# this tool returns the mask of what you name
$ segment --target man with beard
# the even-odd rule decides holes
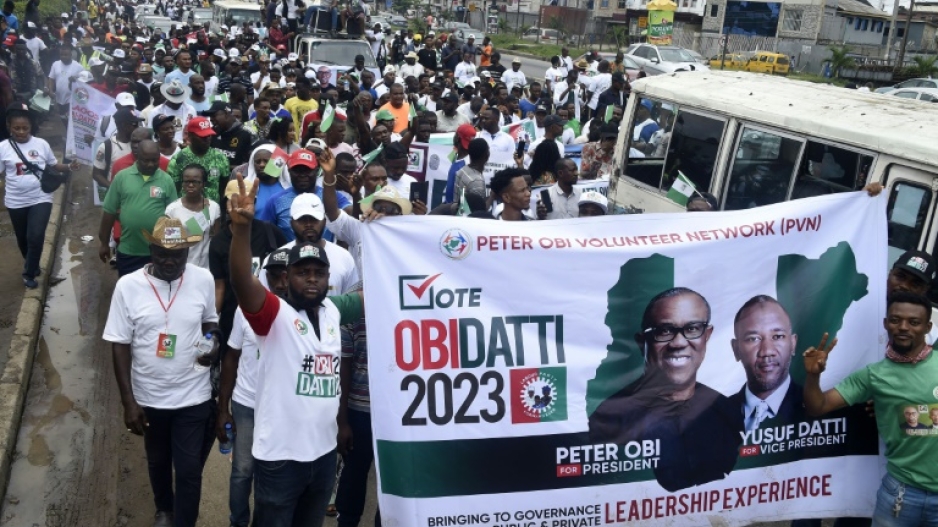
[[[211,105],[210,98],[206,96],[206,89],[204,77],[198,74],[190,76],[189,84],[190,92],[189,97],[186,102],[195,110],[198,115],[208,110]]]
[[[351,435],[345,412],[340,412],[339,363],[341,355],[340,326],[358,321],[364,314],[360,292],[326,298],[330,273],[330,261],[324,249],[310,243],[301,243],[292,248],[288,260],[286,299],[281,299],[264,288],[252,273],[249,243],[256,185],[249,191],[239,175],[240,191],[228,202],[232,229],[231,258],[231,281],[245,318],[263,343],[266,351],[257,371],[256,424],[252,453],[255,459],[255,509],[253,521],[257,525],[300,525],[321,527],[336,477],[336,453],[346,454]]]
[[[250,157],[252,150],[251,146],[254,141],[254,135],[248,130],[235,118],[229,105],[221,101],[215,101],[205,114],[209,116],[216,132],[215,136],[212,140],[212,146],[222,152],[228,158],[231,169],[247,162]]]
[[[148,117],[147,126],[153,128],[153,118],[157,115],[164,115],[174,117],[175,139],[176,143],[183,143],[183,130],[187,125],[189,121],[197,115],[194,109],[185,102],[188,97],[189,89],[181,84],[178,80],[173,82],[160,85],[160,91],[165,99],[164,103],[155,107],[149,112]]]
[[[220,335],[214,303],[214,288],[211,274],[207,270],[187,264],[188,248],[199,242],[202,236],[192,236],[179,220],[164,217],[156,221],[151,232],[143,231],[153,263],[118,280],[112,297],[103,339],[112,343],[114,370],[124,411],[123,420],[128,432],[143,436],[156,512],[154,527],[194,527],[198,518],[205,444],[205,432],[213,416],[208,366],[217,358]],[[210,351],[205,355],[196,347],[206,341],[209,336]],[[145,152],[157,155],[154,146]]]
[[[886,472],[878,492],[873,517],[873,525],[915,526],[935,524],[938,517],[931,504],[938,489],[938,480],[933,469],[935,461],[934,436],[927,430],[901,426],[909,423],[904,411],[911,406],[917,413],[919,405],[926,408],[935,401],[934,391],[935,379],[938,374],[938,360],[925,337],[932,327],[931,319],[932,305],[925,296],[899,290],[889,296],[884,326],[888,336],[885,358],[854,372],[831,389],[822,392],[820,385],[820,375],[825,371],[829,355],[836,344],[836,339],[828,345],[826,334],[818,346],[804,351],[805,374],[804,399],[806,413],[811,416],[820,416],[845,407],[872,399],[878,431],[885,444]]]
[[[641,377],[601,403],[589,419],[590,442],[624,444],[630,441],[660,440],[661,454],[654,472],[658,483],[670,492],[721,479],[731,472],[736,462],[738,448],[741,443],[742,415],[725,396],[696,380],[697,372],[705,357],[707,344],[713,331],[710,305],[699,293],[684,287],[676,287],[658,294],[647,305],[642,317],[642,331],[634,336],[645,357],[645,370]]]
[[[730,342],[736,360],[742,363],[748,380],[739,392],[730,398],[741,410],[746,431],[755,430],[765,421],[771,422],[776,419],[782,424],[798,422],[804,419],[802,387],[790,379],[789,368],[797,346],[797,335],[793,333],[790,317],[785,310],[774,298],[764,295],[758,295],[745,302],[734,318],[734,339]]]
[[[196,117],[191,120],[186,128],[190,145],[176,153],[171,160],[167,171],[175,183],[178,192],[181,187],[182,179],[182,173],[185,167],[193,163],[202,166],[208,174],[208,184],[204,187],[205,196],[215,202],[220,204],[220,198],[222,181],[229,175],[231,170],[228,157],[220,150],[211,146],[212,139],[216,134],[210,121],[204,117]]]

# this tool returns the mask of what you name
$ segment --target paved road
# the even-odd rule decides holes
[[[550,66],[549,62],[524,56],[512,55],[510,51],[502,51],[502,63],[505,67],[510,69],[512,60],[517,57],[521,60],[521,69],[530,83],[532,78],[539,80],[539,82],[543,80],[545,72]]]

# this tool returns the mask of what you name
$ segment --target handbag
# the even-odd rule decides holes
[[[54,192],[68,179],[69,172],[61,172],[51,167],[47,167],[42,169],[32,162],[27,161],[13,139],[8,139],[10,144],[27,169],[40,180],[40,186],[42,191],[50,194]]]

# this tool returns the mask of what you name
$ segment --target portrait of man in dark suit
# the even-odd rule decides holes
[[[901,429],[906,430],[921,430],[926,429],[929,427],[919,421],[919,410],[914,406],[905,406],[903,413],[905,422],[900,425]]]
[[[731,398],[743,417],[745,430],[755,430],[765,421],[771,419],[787,424],[802,420],[804,416],[802,387],[791,380],[789,370],[797,345],[798,336],[793,333],[789,315],[776,299],[765,295],[757,295],[744,303],[734,318],[734,339],[730,342],[736,360],[742,364],[748,380],[738,393]]]
[[[703,296],[688,288],[676,287],[657,294],[648,304],[642,316],[642,331],[635,335],[636,342],[644,354],[644,372],[638,379],[600,403],[589,419],[590,442],[624,444],[630,441],[660,440],[661,454],[654,471],[656,479],[663,488],[671,492],[724,478],[734,468],[741,439],[742,420],[738,408],[733,406],[727,397],[696,380],[697,372],[705,358],[707,345],[713,331],[710,305]]]

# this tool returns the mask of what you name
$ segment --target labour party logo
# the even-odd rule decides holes
[[[440,248],[442,253],[449,258],[455,260],[459,260],[463,259],[471,253],[471,237],[460,229],[450,229],[445,232],[440,240]]]
[[[308,332],[308,328],[307,324],[303,321],[299,319],[295,319],[294,324],[295,329],[297,330],[300,335],[306,335]]]
[[[77,88],[73,93],[73,98],[76,103],[83,105],[89,101],[90,97],[89,92],[84,88]]]
[[[566,403],[566,369],[562,367],[548,367],[544,368],[531,368],[515,369],[511,371],[512,405],[512,423],[534,423],[566,420],[567,416]]]

